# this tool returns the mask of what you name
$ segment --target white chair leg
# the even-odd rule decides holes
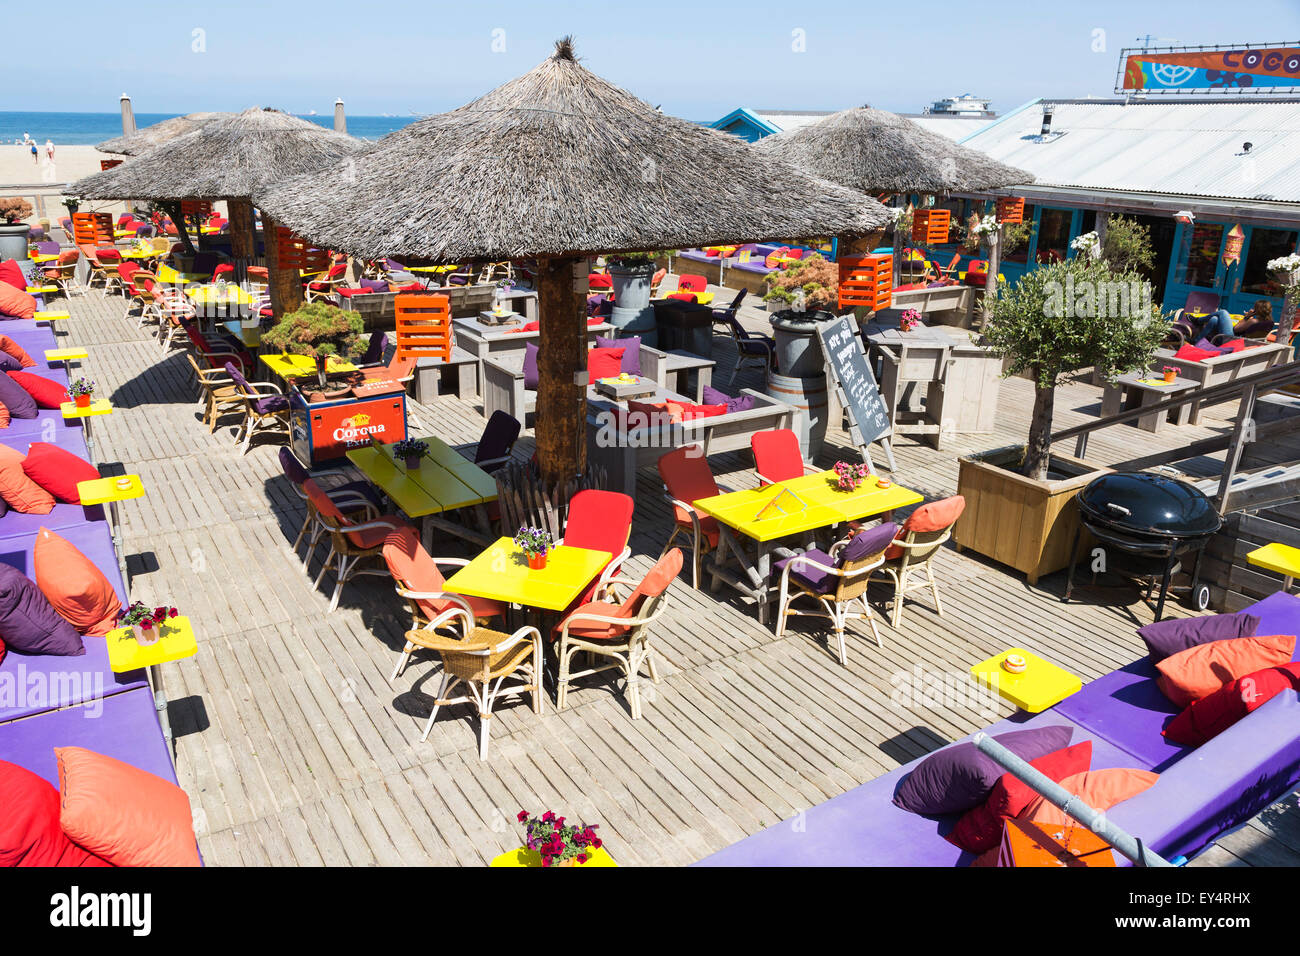
[[[449,685],[452,679],[450,673],[444,673],[442,679],[431,714],[427,720],[421,739],[422,741],[426,741],[432,728],[440,707],[437,701],[445,698],[450,688]]]
[[[358,559],[349,560],[346,556],[340,555],[336,571],[336,583],[327,613],[333,613],[337,608],[342,591],[348,579],[349,568],[355,565]]]
[[[927,562],[926,570],[931,590],[934,597],[935,606],[937,615],[941,617],[943,616],[942,606],[938,586],[931,567]]]
[[[326,573],[332,565],[337,554],[332,548],[313,583],[315,589],[319,587]]]
[[[389,679],[390,684],[396,680],[401,673],[408,662],[415,646],[414,644],[408,641],[405,646],[399,657],[396,665]]]

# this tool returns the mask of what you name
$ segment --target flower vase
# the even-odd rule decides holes
[[[135,624],[132,628],[134,639],[141,646],[151,646],[159,641],[160,633],[159,628],[156,626],[147,630]]]
[[[404,458],[405,467],[409,470],[417,470],[419,469],[422,457],[421,455],[409,455]]]
[[[531,570],[540,570],[546,568],[547,557],[547,553],[530,553],[528,556],[528,565]]]
[[[89,408],[91,404],[91,394],[80,394],[74,397],[74,403],[77,408]]]
[[[1177,377],[1177,371],[1163,371],[1163,380],[1165,384],[1174,384]]]

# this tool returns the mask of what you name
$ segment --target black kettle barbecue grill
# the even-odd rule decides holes
[[[1147,600],[1157,578],[1161,585],[1154,618],[1160,621],[1173,574],[1181,569],[1180,558],[1195,552],[1188,602],[1193,609],[1205,610],[1209,602],[1209,587],[1199,583],[1200,560],[1204,547],[1224,522],[1208,497],[1190,484],[1172,477],[1146,472],[1120,472],[1102,476],[1089,483],[1076,497],[1082,526],[1107,548],[1107,569],[1148,583]],[[1065,600],[1071,597],[1080,533],[1075,534]]]

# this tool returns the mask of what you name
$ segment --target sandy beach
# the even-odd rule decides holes
[[[38,143],[39,162],[33,163],[29,147],[18,145],[0,145],[0,195],[21,196],[33,204],[34,213],[29,222],[36,223],[43,217],[54,221],[67,213],[60,200],[66,194],[63,186],[100,170],[100,160],[113,158],[95,149],[93,145],[55,145],[54,163],[49,163],[43,140]],[[103,210],[115,212],[125,209],[125,204],[118,202],[84,204],[86,211]]]

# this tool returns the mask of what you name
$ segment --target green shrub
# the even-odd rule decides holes
[[[276,325],[262,336],[262,341],[270,346],[283,352],[317,358],[324,356],[337,356],[345,359],[357,353],[364,330],[364,323],[359,313],[349,311],[318,301],[306,305],[294,312],[286,314]]]

